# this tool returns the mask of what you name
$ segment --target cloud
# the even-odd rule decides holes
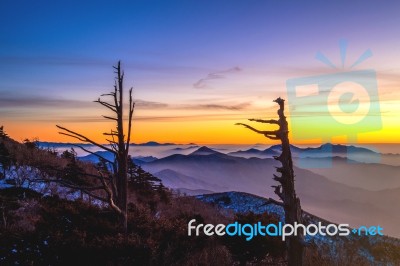
[[[79,67],[83,67],[88,69],[94,67],[109,67],[113,66],[117,63],[117,59],[113,60],[105,58],[79,57],[72,57],[54,56],[50,55],[46,56],[25,56],[15,55],[1,56],[0,54],[0,67],[7,68],[11,66],[22,67],[30,66],[39,67],[69,67],[74,68]],[[192,66],[176,64],[168,64],[156,63],[144,60],[133,60],[129,58],[121,61],[122,67],[125,71],[129,70],[146,72],[167,73],[178,73],[196,71],[204,71],[204,69],[196,66]]]
[[[90,108],[100,108],[102,107],[98,104],[93,103],[90,99],[86,100],[66,99],[52,97],[46,96],[22,95],[18,95],[11,93],[7,94],[9,95],[5,95],[0,98],[0,109],[14,110],[27,109],[41,109],[50,108],[67,109]],[[158,109],[167,108],[168,104],[163,103],[159,102],[149,101],[138,99],[134,99],[137,108],[142,109]],[[106,98],[103,100],[107,100]]]
[[[135,103],[135,107],[137,107],[141,109],[158,109],[167,108],[168,106],[168,104],[159,102],[148,101],[137,99],[138,100],[134,100]]]
[[[197,109],[206,110],[210,109],[215,110],[225,110],[238,111],[243,110],[251,106],[251,103],[250,102],[246,102],[244,103],[236,104],[232,105],[222,104],[207,104],[191,105],[186,107],[186,108],[191,109]]]
[[[86,100],[66,99],[42,95],[19,95],[12,93],[5,93],[5,95],[0,98],[0,110],[16,111],[25,110],[41,110],[43,111],[55,108],[56,109],[81,109],[96,108],[94,109],[103,108],[98,104],[94,103],[91,99]],[[134,99],[136,109],[164,109],[183,110],[187,109],[196,110],[230,110],[234,111],[243,110],[251,106],[251,102],[227,103],[218,103],[213,102],[201,104],[169,104],[161,102],[138,99]]]
[[[20,56],[12,55],[10,56],[0,56],[0,58],[2,65],[32,65],[36,66],[40,65],[51,66],[74,66],[72,67],[81,66],[89,66],[87,67],[115,64],[115,62],[111,62],[111,60],[98,59],[86,57],[73,57],[51,56],[39,56],[41,57],[33,56]]]
[[[244,114],[199,114],[195,115],[167,115],[163,116],[151,115],[137,115],[133,117],[133,121],[160,122],[171,122],[206,121],[225,120],[229,120],[236,121],[245,119],[249,118]],[[109,122],[109,120],[105,119],[101,116],[92,115],[76,116],[49,116],[42,115],[36,116],[13,117],[13,121],[23,121],[51,123],[94,123]],[[129,117],[124,117],[124,120],[127,121]],[[0,115],[2,112],[0,109]]]
[[[197,89],[205,88],[209,85],[207,84],[209,80],[220,79],[224,79],[226,76],[226,74],[235,73],[242,71],[242,69],[241,68],[236,66],[225,70],[209,73],[206,77],[202,78],[195,83],[193,84],[194,88],[199,88]]]
[[[14,95],[5,95],[0,98],[0,108],[3,109],[8,108],[6,109],[37,108],[49,107],[70,108],[72,109],[77,108],[83,108],[89,106],[90,102],[86,101],[77,100],[71,99],[66,99],[54,98],[43,96],[38,96],[26,95],[22,96]]]
[[[244,114],[199,114],[197,115],[184,115],[178,116],[180,115],[172,116],[138,116],[134,117],[135,122],[136,121],[141,121],[162,122],[176,122],[199,121],[209,121],[228,120],[237,121],[243,119],[247,119],[246,115]]]

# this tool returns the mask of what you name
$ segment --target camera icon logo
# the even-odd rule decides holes
[[[324,142],[331,142],[333,137],[346,136],[348,143],[357,143],[357,134],[380,130],[382,128],[376,72],[372,69],[354,71],[353,70],[321,75],[289,79],[286,84],[287,88],[291,125],[292,136],[294,140],[313,140],[318,139]],[[300,155],[299,161],[299,165],[303,167],[316,168],[320,168],[331,167],[332,162],[325,161],[321,163],[308,163],[305,159],[307,156],[307,150]],[[326,154],[332,154],[332,145],[323,145],[320,151]],[[332,67],[334,67],[326,57],[319,53],[316,58]],[[372,54],[368,49],[353,66],[364,60]],[[354,154],[348,150],[347,157],[351,161]],[[342,49],[342,62],[344,66],[344,59],[343,52],[346,49]]]

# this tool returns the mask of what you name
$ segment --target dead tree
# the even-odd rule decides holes
[[[296,195],[294,181],[294,175],[292,159],[288,135],[288,124],[284,112],[284,100],[279,97],[273,101],[279,104],[279,108],[278,112],[279,119],[275,120],[249,119],[250,121],[278,125],[280,129],[272,131],[260,131],[246,124],[239,123],[236,125],[242,125],[251,130],[260,134],[262,134],[266,137],[273,140],[280,140],[281,142],[282,153],[278,156],[273,157],[277,160],[281,163],[281,167],[276,168],[277,172],[281,174],[280,176],[274,174],[272,178],[280,184],[273,186],[275,192],[283,202],[285,214],[285,223],[291,224],[293,225],[296,221],[298,224],[302,222],[302,212],[299,198]],[[300,231],[297,236],[292,236],[288,238],[286,242],[288,258],[288,266],[297,265],[302,265],[303,249],[303,236]]]
[[[61,130],[59,133],[76,139],[82,142],[89,143],[113,154],[115,159],[113,162],[96,153],[94,153],[79,145],[76,145],[83,150],[96,156],[109,164],[113,170],[111,174],[106,174],[102,171],[98,171],[98,178],[108,198],[102,198],[121,218],[121,223],[125,232],[127,232],[127,199],[128,185],[127,164],[132,124],[132,118],[135,104],[132,99],[132,87],[129,91],[128,121],[127,132],[124,131],[124,117],[123,86],[124,74],[121,70],[120,61],[116,67],[114,66],[116,77],[114,88],[112,92],[100,96],[110,96],[112,99],[111,103],[104,101],[99,98],[95,102],[100,104],[113,112],[113,116],[102,116],[105,118],[116,122],[116,129],[106,133],[102,133],[106,136],[109,145],[106,146],[92,140],[81,134],[58,125],[56,126]],[[96,198],[100,199],[97,195]]]

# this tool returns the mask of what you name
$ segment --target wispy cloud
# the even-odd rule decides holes
[[[140,115],[134,116],[133,121],[160,122],[173,122],[204,121],[227,120],[231,120],[235,121],[249,118],[244,114],[196,114],[194,115],[167,115],[163,116],[151,115]],[[12,119],[15,120],[23,121],[27,120],[37,122],[42,122],[49,123],[47,122],[58,123],[94,123],[109,122],[109,121],[100,116],[92,115],[85,115],[83,116],[41,116],[29,117],[29,119],[17,117]],[[127,121],[129,117],[124,117],[124,120]],[[2,113],[0,110],[0,114]]]
[[[193,84],[194,88],[199,88],[197,89],[206,88],[208,85],[208,81],[216,79],[223,79],[225,78],[227,74],[239,72],[243,70],[239,67],[236,66],[225,70],[209,73],[206,77],[200,79],[195,83]]]
[[[85,101],[71,99],[67,99],[53,98],[44,96],[22,95],[21,96],[15,95],[3,95],[0,99],[0,110],[5,108],[9,109],[32,108],[55,107],[62,108],[78,108],[89,107],[89,102]]]
[[[12,92],[8,92],[0,98],[0,110],[9,112],[13,110],[17,111],[30,109],[31,110],[41,110],[42,113],[54,108],[63,110],[74,109],[96,109],[101,108],[101,106],[88,100],[66,99],[43,95],[18,95]],[[167,109],[172,110],[226,110],[237,111],[246,109],[251,106],[251,102],[222,102],[210,101],[209,103],[179,104],[171,104],[155,101],[150,101],[139,99],[134,99],[136,109],[157,110],[163,110]]]
[[[231,103],[223,103],[210,101],[212,102],[205,104],[168,104],[160,102],[156,102],[139,100],[135,100],[137,108],[142,109],[151,109],[156,110],[154,109],[183,110],[223,110],[238,111],[247,109],[251,106],[251,102]]]
[[[138,99],[133,101],[135,102],[135,107],[142,109],[156,109],[167,108],[168,106],[168,104],[160,102],[147,101]]]
[[[251,103],[249,102],[243,102],[245,103],[233,104],[203,104],[193,105],[189,105],[184,108],[188,109],[192,109],[209,110],[225,110],[238,111],[246,109],[251,106]]]
[[[3,95],[0,99],[0,109],[14,110],[27,109],[34,109],[38,108],[42,109],[49,108],[67,109],[88,108],[98,108],[101,106],[90,101],[85,100],[67,99],[58,98],[49,96],[18,95],[11,93],[7,95]],[[136,107],[142,109],[156,109],[167,108],[168,104],[159,102],[149,101],[139,99],[135,99]]]
[[[8,68],[11,66],[23,67],[30,66],[53,67],[69,67],[73,68],[80,67],[88,68],[97,67],[111,67],[117,63],[117,59],[114,60],[106,58],[78,57],[72,57],[54,56],[50,55],[46,56],[25,56],[15,55],[1,56],[0,54],[0,67]],[[182,64],[176,64],[156,63],[145,60],[133,60],[129,58],[121,61],[125,71],[131,70],[136,71],[166,73],[177,73],[194,71],[204,71],[204,68]]]
[[[241,114],[231,115],[233,114],[210,114],[202,115],[204,114],[200,114],[196,115],[168,116],[140,116],[134,117],[135,121],[141,121],[162,122],[175,122],[200,121],[231,120],[236,121],[242,119],[246,119],[245,115]]]
[[[15,55],[13,56],[0,56],[1,64],[4,65],[32,65],[39,66],[37,65],[54,66],[85,66],[89,67],[98,66],[106,66],[111,64],[115,64],[115,62],[111,62],[111,60],[107,60],[95,58],[83,57],[73,57],[51,56],[25,56]]]

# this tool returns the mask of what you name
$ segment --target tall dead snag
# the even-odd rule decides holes
[[[249,119],[250,121],[278,125],[280,129],[273,131],[260,131],[246,124],[239,123],[236,125],[242,125],[251,130],[260,134],[262,134],[266,137],[273,140],[281,140],[282,154],[273,158],[281,162],[282,167],[277,167],[277,172],[281,174],[281,176],[275,175],[273,179],[280,184],[276,186],[271,186],[275,189],[274,191],[279,197],[283,201],[285,214],[285,223],[291,224],[293,225],[296,221],[298,224],[302,222],[302,212],[299,198],[296,195],[294,183],[294,175],[292,159],[288,135],[288,124],[284,112],[284,100],[279,97],[273,101],[279,104],[279,109],[277,112],[279,116],[278,120]],[[288,237],[286,242],[288,258],[288,266],[297,265],[302,265],[303,249],[303,236],[300,231],[297,236]]]
[[[124,74],[121,70],[120,62],[114,67],[116,76],[114,91],[100,96],[110,96],[112,99],[111,103],[99,99],[95,101],[113,112],[114,116],[103,116],[104,118],[115,121],[116,125],[116,130],[112,130],[108,133],[103,133],[107,138],[109,146],[102,145],[78,133],[58,125],[56,126],[61,130],[59,133],[79,140],[83,142],[92,144],[100,148],[113,154],[115,159],[113,162],[96,153],[91,152],[83,147],[78,145],[83,150],[96,156],[108,165],[106,168],[112,168],[111,174],[107,171],[98,171],[96,178],[100,181],[107,196],[104,200],[121,218],[121,222],[125,232],[127,232],[127,203],[128,181],[127,167],[132,123],[132,119],[134,108],[134,103],[132,99],[132,87],[129,91],[129,100],[128,119],[127,132],[124,131],[124,121],[123,84]]]

